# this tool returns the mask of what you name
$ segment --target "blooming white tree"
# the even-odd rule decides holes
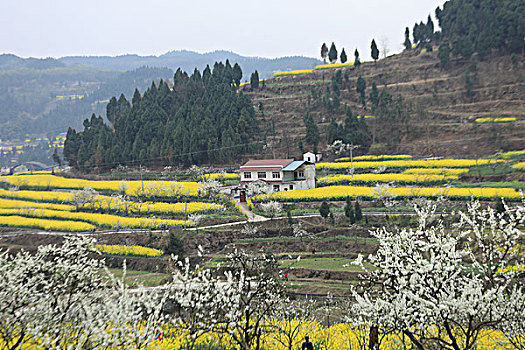
[[[392,188],[393,187],[388,184],[383,184],[377,183],[371,191],[371,196],[377,200],[381,202],[382,202],[385,207],[393,207],[398,203],[395,199],[396,197],[393,191],[392,192]]]
[[[311,239],[315,238],[315,234],[312,233],[308,231],[303,228],[302,227],[301,223],[297,223],[292,225],[292,230],[294,237],[297,237],[301,239],[301,242],[304,237]]]
[[[273,332],[270,337],[285,347],[289,350],[296,349],[303,340],[299,335],[307,323],[314,320],[314,313],[315,303],[312,299],[306,298],[307,299],[291,302],[290,300],[286,299],[277,306],[275,312],[275,320],[272,325],[273,329],[277,332]]]
[[[49,245],[39,247],[37,252],[33,254],[22,252],[13,256],[5,252],[0,255],[0,343],[1,349],[17,350],[23,344],[38,342],[39,346],[51,349],[103,349],[115,347],[143,349],[154,339],[154,329],[161,323],[162,315],[163,298],[141,289],[131,291],[121,280],[116,281],[106,268],[107,277],[104,278],[104,261],[97,258],[93,249],[94,240],[90,238],[75,236],[66,238],[62,246]]]
[[[247,224],[246,226],[245,224],[241,230],[242,237],[248,237],[255,238],[256,235],[258,231],[258,229],[256,226]]]
[[[259,180],[255,181],[253,181],[248,184],[246,190],[246,194],[251,197],[251,196],[255,196],[268,193],[269,191],[269,186],[266,182]]]
[[[28,340],[30,335],[47,335],[43,338],[51,345],[63,335],[64,329],[56,326],[65,322],[66,318],[83,303],[85,294],[101,281],[100,269],[102,266],[99,260],[91,257],[93,241],[88,238],[67,238],[61,247],[51,245],[39,247],[35,254],[23,252],[13,256],[5,252],[0,255],[0,334],[5,349],[15,349]]]
[[[418,228],[391,232],[383,228],[372,233],[379,241],[379,247],[375,255],[369,257],[370,263],[377,268],[364,275],[362,287],[353,289],[355,300],[349,319],[354,325],[366,324],[388,330],[392,329],[402,332],[417,349],[434,348],[460,350],[474,347],[484,329],[494,329],[517,320],[517,309],[508,306],[509,298],[520,299],[525,291],[518,278],[518,267],[525,261],[520,244],[525,234],[518,228],[525,223],[525,211],[523,203],[512,208],[506,207],[505,213],[497,214],[492,208],[482,208],[478,202],[470,203],[467,211],[459,214],[459,221],[452,230],[446,230],[441,222],[430,223],[436,207],[416,208],[420,220]],[[523,325],[523,317],[517,322]]]
[[[122,181],[120,184],[119,182],[118,191],[121,195],[126,195],[127,192],[130,187],[126,182]]]
[[[204,217],[202,214],[194,213],[189,215],[188,216],[188,221],[194,225],[198,228],[199,224],[203,221]]]
[[[97,198],[98,192],[93,189],[94,188],[88,187],[86,187],[83,189],[75,192],[71,198],[71,201],[75,204],[76,208],[77,211],[82,208],[83,208],[88,205],[92,205],[92,206],[97,202]]]
[[[231,272],[226,272],[222,277],[218,274],[214,274],[211,269],[203,269],[198,265],[192,268],[187,257],[184,262],[180,261],[176,262],[176,270],[169,288],[169,299],[173,302],[175,311],[169,322],[177,330],[181,331],[185,338],[185,348],[189,350],[194,349],[197,341],[201,338],[219,327],[224,323],[228,324],[228,320],[237,318],[238,307],[240,298],[236,283],[233,279]],[[174,262],[178,259],[173,257]]]
[[[272,218],[276,217],[282,210],[282,204],[276,201],[268,201],[270,202],[266,202],[260,203],[261,210],[268,216]]]
[[[270,254],[258,255],[249,254],[242,251],[235,251],[228,256],[225,268],[231,271],[231,277],[234,282],[235,294],[240,297],[236,302],[231,304],[231,308],[226,322],[222,323],[217,330],[222,333],[228,334],[240,349],[247,350],[257,347],[263,334],[271,330],[266,322],[275,316],[276,308],[284,299],[283,288],[280,282],[278,264],[274,256]]]
[[[219,181],[212,179],[207,178],[199,182],[199,190],[200,194],[206,197],[214,198],[220,191],[221,187],[221,183]]]

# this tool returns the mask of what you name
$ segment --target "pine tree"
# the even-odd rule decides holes
[[[179,260],[182,260],[184,253],[184,245],[181,239],[171,230],[170,229],[168,237],[168,241],[164,249],[164,252],[169,255],[173,255],[177,256]]]
[[[317,146],[320,140],[320,134],[317,125],[316,125],[312,115],[310,113],[306,113],[303,118],[306,128],[306,134],[305,139],[306,143],[310,144],[314,150],[317,150]]]
[[[52,157],[54,162],[60,167],[61,167],[63,163],[62,164],[62,159],[60,157],[58,153],[58,149],[56,148],[55,147]]]
[[[379,103],[379,94],[376,83],[374,82],[373,81],[371,91],[369,97],[370,101],[372,105],[372,111],[375,112],[378,107]]]
[[[259,75],[257,70],[254,71],[256,72],[252,73],[250,80],[250,85],[252,89],[255,89],[259,88]]]
[[[323,43],[321,49],[321,56],[324,62],[326,63],[326,59],[328,54],[328,49],[325,43]]]
[[[235,63],[232,70],[233,74],[233,79],[237,87],[239,86],[243,75],[242,70],[239,64],[237,63]],[[204,78],[203,79],[204,81]]]
[[[337,61],[338,53],[335,45],[333,41],[332,43],[328,54],[328,56],[330,63],[334,64]]]
[[[341,63],[346,63],[347,61],[347,56],[344,48],[343,48],[341,53],[340,58]]]
[[[358,49],[356,47],[354,54],[354,65],[357,69],[359,67],[361,63],[360,61]]]
[[[361,221],[363,217],[360,205],[356,198],[354,211],[355,213],[355,218],[356,222],[357,222]]]
[[[495,208],[496,213],[500,214],[505,212],[505,208],[502,200],[501,197],[497,197],[496,199],[496,203]]]
[[[366,82],[360,75],[359,77],[356,84],[356,89],[360,96],[361,105],[366,106],[365,90],[366,90]]]
[[[330,208],[327,202],[325,201],[323,201],[322,204],[319,209],[320,214],[325,220],[330,214]]]
[[[355,222],[355,217],[353,207],[349,196],[346,200],[345,210],[344,212],[346,217],[348,218],[351,224],[354,224]]]
[[[376,44],[375,39],[373,39],[371,45],[371,55],[375,62],[376,61],[377,61],[379,57],[379,51]]]
[[[412,46],[412,44],[410,40],[410,34],[409,29],[410,28],[406,27],[405,34],[405,40],[404,42],[405,50],[411,50]]]
[[[449,68],[450,58],[450,49],[449,45],[447,42],[443,43],[439,46],[438,56],[439,61],[440,59],[441,66],[445,69]]]
[[[434,24],[432,20],[430,15],[429,15],[427,20],[426,29],[426,40],[429,42],[433,41],[434,35]]]

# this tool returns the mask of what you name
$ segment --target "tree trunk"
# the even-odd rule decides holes
[[[369,341],[369,350],[378,350],[379,348],[379,340],[378,327],[376,326],[372,326],[371,328],[370,326]]]

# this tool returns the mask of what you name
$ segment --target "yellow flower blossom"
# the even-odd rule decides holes
[[[332,175],[320,178],[318,181],[318,185],[329,185],[339,183],[339,184],[357,182],[364,183],[389,182],[404,183],[433,183],[449,181],[458,179],[458,176],[450,175],[426,174],[372,174],[368,173],[366,174],[342,175]]]
[[[385,166],[388,168],[408,168],[421,167],[440,168],[444,167],[457,168],[461,168],[505,162],[502,160],[478,159],[435,159],[433,160],[389,160],[381,162],[363,161],[353,163],[353,167],[356,169],[365,168],[376,168],[380,166]],[[316,164],[316,169],[321,170],[321,169],[330,170],[348,169],[352,166],[350,162],[325,162]]]
[[[472,197],[480,199],[502,197],[511,200],[516,200],[522,197],[514,188],[453,188],[431,187],[395,187],[390,190],[397,197],[405,198],[420,197],[439,197],[468,199]],[[347,197],[359,197],[372,198],[374,187],[356,186],[330,186],[318,188],[278,192],[273,194],[257,196],[253,199],[257,201],[266,200],[293,201],[311,201],[334,200],[343,200]]]
[[[289,75],[297,75],[310,73],[314,70],[296,70],[292,71],[288,71],[276,72],[273,74],[274,76],[275,77]]]
[[[71,221],[51,220],[36,218],[31,218],[14,215],[10,215],[8,216],[0,216],[0,226],[41,229],[45,230],[60,231],[74,232],[91,231],[96,227],[86,222]],[[6,209],[0,209],[1,211]]]
[[[501,123],[517,121],[515,117],[502,117],[498,118],[490,117],[487,117],[483,118],[478,118],[474,121],[477,123]]]
[[[16,209],[0,209],[0,216],[11,216],[13,215],[36,218],[57,219],[82,221],[101,227],[105,227],[109,228],[116,227],[129,228],[160,229],[184,224],[184,220],[178,220],[151,218],[124,217],[115,215],[94,213],[62,211],[58,210],[22,208]],[[186,226],[192,226],[188,224]]]
[[[139,256],[158,257],[163,255],[165,253],[161,250],[151,248],[133,245],[134,246],[120,245],[104,245],[98,244],[94,247],[102,253],[113,255],[125,255]]]

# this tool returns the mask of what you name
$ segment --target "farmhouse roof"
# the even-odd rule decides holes
[[[303,160],[299,160],[301,161],[294,161],[289,164],[283,169],[281,170],[286,171],[294,171],[305,163],[307,162]]]
[[[294,161],[294,159],[264,159],[262,160],[249,160],[248,162],[241,166],[241,170],[246,170],[267,169],[281,169],[285,167]]]

